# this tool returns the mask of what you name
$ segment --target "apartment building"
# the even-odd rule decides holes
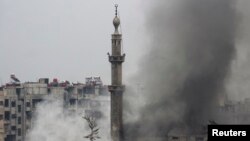
[[[99,112],[95,111],[91,112],[91,110],[98,106],[103,105],[99,103],[111,104],[110,103],[107,87],[102,84],[100,77],[90,77],[86,79],[86,83],[72,83],[72,84],[67,81],[59,82],[56,78],[50,83],[48,78],[42,78],[37,82],[29,82],[21,83],[18,79],[6,84],[0,88],[0,141],[24,141],[26,134],[33,125],[32,118],[34,115],[36,109],[36,105],[43,100],[45,96],[50,95],[54,95],[58,98],[62,99],[66,108],[72,109],[72,111],[75,111],[77,107],[85,107],[87,113],[92,114],[92,116],[101,116]],[[101,100],[97,97],[102,97]]]

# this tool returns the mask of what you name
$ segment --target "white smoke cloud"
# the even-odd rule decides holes
[[[63,101],[53,96],[49,96],[45,98],[45,101],[37,105],[37,108],[34,116],[33,126],[28,133],[26,137],[26,141],[86,141],[90,140],[83,137],[90,133],[90,130],[87,124],[87,121],[82,118],[84,115],[84,111],[75,113],[71,112],[67,109],[65,109],[63,105]],[[106,110],[103,112],[104,118],[96,122],[99,128],[99,135],[102,141],[108,141],[110,137],[109,136],[109,115],[109,111],[107,107],[103,107],[99,110]]]

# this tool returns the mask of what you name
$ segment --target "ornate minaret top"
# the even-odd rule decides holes
[[[115,28],[115,30],[114,34],[119,34],[118,28],[120,24],[120,20],[118,16],[117,15],[117,10],[118,6],[116,3],[115,8],[116,8],[115,12],[115,16],[113,20],[113,24]]]

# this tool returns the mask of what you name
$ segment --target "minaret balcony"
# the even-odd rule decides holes
[[[121,56],[110,55],[112,56],[109,55],[109,62],[114,63],[112,62],[117,63],[121,63],[125,61],[125,54],[124,54]]]
[[[125,86],[123,85],[109,85],[108,88],[111,93],[114,92],[123,92],[125,90]]]

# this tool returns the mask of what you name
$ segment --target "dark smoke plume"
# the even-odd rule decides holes
[[[235,0],[162,0],[162,1],[152,1],[152,10],[148,13],[147,20],[147,24],[148,34],[151,40],[150,49],[148,53],[144,56],[140,70],[136,79],[136,81],[140,80],[144,86],[145,90],[140,94],[144,96],[145,103],[140,107],[144,107],[138,111],[139,118],[134,122],[126,126],[127,132],[127,136],[134,136],[132,140],[136,140],[134,137],[147,135],[154,136],[166,135],[175,128],[179,128],[185,130],[189,134],[196,132],[194,129],[198,129],[199,125],[204,125],[210,119],[214,119],[214,108],[218,106],[220,97],[225,94],[224,85],[226,79],[230,72],[231,63],[235,56],[236,51],[235,46],[236,30],[238,22],[237,13],[235,7]],[[126,99],[132,99],[130,97],[135,97],[135,95],[127,93]],[[135,104],[131,102],[127,105],[138,106],[138,99]],[[127,107],[127,112],[132,111],[134,107]]]

